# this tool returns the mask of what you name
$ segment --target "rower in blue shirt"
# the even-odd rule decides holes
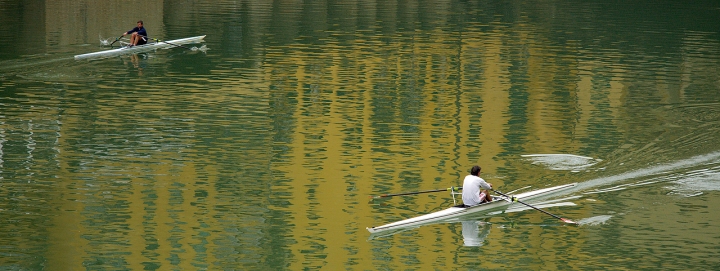
[[[141,20],[137,22],[137,27],[136,27],[129,31],[125,32],[122,36],[124,36],[128,34],[132,34],[130,39],[130,43],[129,46],[141,45],[146,44],[148,39],[146,30],[143,26],[143,21]]]

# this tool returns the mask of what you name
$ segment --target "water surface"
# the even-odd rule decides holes
[[[439,1],[434,2],[336,1],[323,2],[187,1],[181,4],[158,1],[114,1],[99,3],[80,1],[0,1],[0,219],[0,267],[11,270],[423,270],[528,269],[532,270],[623,269],[638,270],[719,269],[718,208],[720,204],[720,66],[719,3],[713,2],[640,1],[631,3],[599,1],[553,1],[507,2]],[[538,188],[578,182],[577,188],[555,196],[550,212],[581,222],[572,227],[534,210],[473,216],[462,222],[433,224],[375,239],[364,229],[453,206],[453,198],[445,192],[371,201],[370,195],[456,187],[474,164],[482,165],[484,178],[501,191]],[[133,27],[138,19],[144,20],[150,36],[165,40],[206,34],[206,53],[179,48],[89,61],[74,61],[73,55],[102,50],[101,40],[113,39]]]

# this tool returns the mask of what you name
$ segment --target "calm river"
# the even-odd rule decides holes
[[[720,270],[720,1],[464,1],[312,1],[0,0],[0,270]],[[372,195],[461,187],[463,178],[475,164],[483,166],[482,177],[504,193],[575,183],[577,187],[536,203],[552,213],[581,223],[572,226],[536,210],[486,213],[383,235],[371,235],[366,228],[441,210],[455,204],[449,192],[371,200]],[[72,56],[109,49],[102,46],[134,27],[142,19],[150,37],[165,40],[206,35],[204,43],[111,58],[76,61]]]

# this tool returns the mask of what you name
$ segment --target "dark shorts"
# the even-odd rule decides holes
[[[137,45],[142,45],[147,44],[147,38],[145,37],[140,37],[140,38],[137,43]]]

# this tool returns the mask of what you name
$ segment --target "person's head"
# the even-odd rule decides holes
[[[141,20],[137,21],[137,25],[138,27],[142,27],[143,26],[143,22],[144,21]]]
[[[481,167],[477,165],[476,165],[471,168],[471,175],[478,176],[481,171]]]

